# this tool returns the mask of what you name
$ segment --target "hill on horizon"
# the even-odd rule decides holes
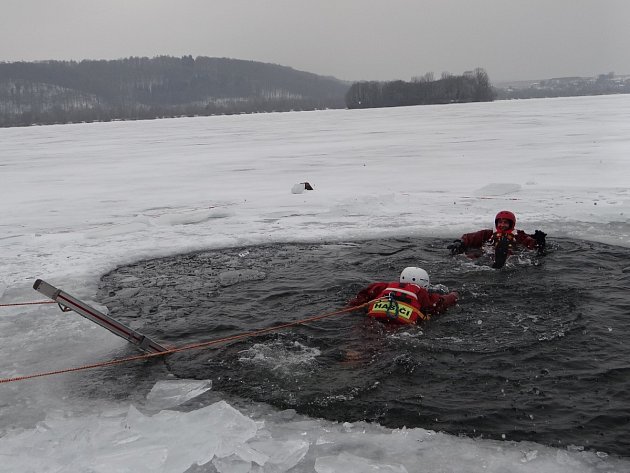
[[[337,108],[345,108],[344,97],[351,84],[332,77],[326,77],[280,65],[238,59],[184,56],[180,58],[168,56],[134,57],[114,60],[50,61],[0,63],[0,126],[12,126],[120,119],[137,119],[189,115],[204,115]]]

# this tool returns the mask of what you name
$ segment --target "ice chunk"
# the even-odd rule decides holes
[[[215,458],[212,462],[212,464],[219,473],[248,473],[252,471],[252,466],[250,461],[244,461],[237,456],[232,455],[223,459]]]
[[[166,409],[180,405],[194,398],[211,389],[212,385],[212,380],[192,380],[179,379],[175,380],[166,380],[157,382],[148,394],[146,407],[152,409],[157,410]]]
[[[217,457],[240,456],[251,447],[243,447],[257,435],[257,424],[223,401],[187,413],[163,410],[152,416],[145,415],[131,405],[126,411],[116,411],[107,415],[93,415],[82,417],[50,416],[35,429],[5,435],[0,443],[1,470],[27,472],[52,471],[129,472],[137,473],[184,472],[194,464],[203,465]],[[259,461],[266,457],[251,450],[250,457]]]
[[[96,455],[91,461],[87,458],[78,460],[74,465],[74,467],[69,465],[67,471],[88,471],[96,473],[109,473],[113,472],[130,473],[163,471],[162,468],[168,455],[168,447],[164,445],[157,445],[153,446],[144,444],[144,447],[131,449],[119,449],[107,450]]]
[[[255,421],[242,414],[223,400],[211,405],[212,411],[208,412],[208,423],[203,427],[206,429],[213,429],[220,434],[220,444],[216,454],[220,457],[224,457],[233,453],[245,443],[256,435],[258,428]],[[200,411],[193,411],[192,415]]]
[[[242,414],[224,401],[187,413],[164,410],[153,416],[145,416],[131,406],[125,422],[125,428],[139,438],[127,446],[132,449],[163,445],[169,450],[164,465],[164,471],[183,471],[195,463],[202,465],[212,460],[215,456],[224,457],[231,455],[243,444],[256,435],[257,429],[255,422]]]
[[[368,473],[372,472],[385,473],[407,473],[408,471],[404,466],[393,464],[381,463],[347,453],[342,453],[336,456],[330,456],[317,458],[315,462],[315,471],[318,473],[335,473],[339,472],[350,473]]]
[[[265,464],[265,471],[272,472],[285,472],[291,469],[301,461],[307,453],[309,449],[309,442],[301,440],[279,440],[269,439],[249,442],[249,445],[256,451],[268,456],[268,460]]]
[[[254,449],[250,445],[246,444],[236,448],[235,453],[239,458],[248,463],[254,462],[261,466],[262,466],[269,460],[269,456]]]

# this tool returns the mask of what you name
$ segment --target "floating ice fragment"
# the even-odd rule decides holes
[[[576,452],[580,452],[584,451],[584,446],[570,444],[570,445],[567,446],[567,450],[570,451]]]
[[[211,389],[212,385],[212,380],[192,380],[178,379],[172,380],[158,381],[147,395],[147,408],[158,410],[171,408],[184,403]]]

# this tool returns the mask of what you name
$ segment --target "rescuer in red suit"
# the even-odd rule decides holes
[[[398,281],[373,283],[359,292],[356,297],[348,302],[348,306],[357,306],[369,302],[368,316],[372,317],[385,322],[393,322],[403,324],[419,323],[439,314],[457,303],[458,297],[457,292],[442,293],[432,289],[429,284],[429,275],[424,269],[416,267],[407,267],[402,272]]]
[[[534,235],[530,235],[520,230],[515,229],[516,218],[513,212],[502,210],[495,216],[495,224],[496,230],[486,229],[462,235],[460,239],[447,247],[453,255],[464,253],[471,258],[476,258],[484,255],[484,249],[494,249],[494,263],[492,267],[498,269],[504,266],[507,257],[522,249],[537,250],[539,255],[544,255],[546,243],[545,239],[546,234],[539,230],[535,231]]]

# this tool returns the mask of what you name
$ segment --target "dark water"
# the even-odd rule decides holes
[[[446,253],[447,241],[432,238],[324,244],[278,245],[218,250],[147,261],[118,269],[103,278],[99,301],[107,305],[112,316],[163,342],[179,346],[272,326],[336,310],[371,281],[396,279],[404,266],[417,265],[428,269],[433,281],[460,291],[460,305],[422,326],[395,327],[370,320],[359,311],[215,347],[172,355],[159,365],[180,378],[213,379],[213,390],[336,421],[370,420],[389,427],[417,427],[476,437],[528,440],[559,447],[574,445],[630,457],[630,249],[579,241],[554,241],[546,258],[510,261],[507,267],[498,271]],[[142,370],[117,367],[111,372],[143,377]]]

